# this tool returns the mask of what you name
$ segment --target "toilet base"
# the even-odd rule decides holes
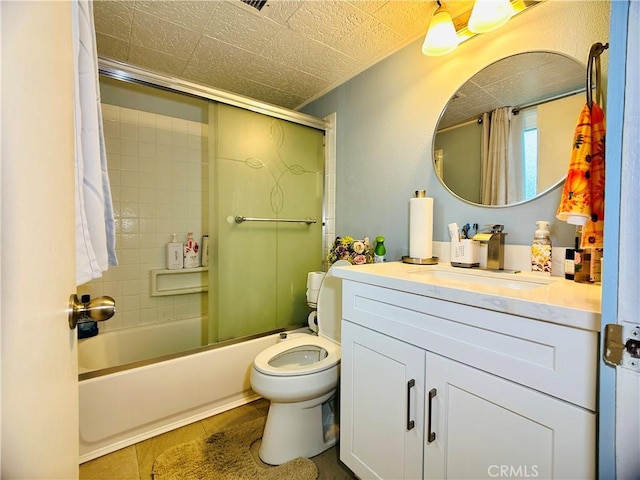
[[[323,404],[337,394],[334,390],[318,398],[296,403],[283,403],[271,402],[259,452],[259,456],[262,461],[271,465],[279,465],[299,457],[310,458],[321,453],[335,445],[338,437],[337,415],[332,425],[323,425]],[[334,403],[337,409],[337,398]]]

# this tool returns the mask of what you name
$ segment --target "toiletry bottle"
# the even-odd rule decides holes
[[[188,231],[187,240],[184,244],[184,268],[194,268],[199,266],[198,249],[199,251],[198,245],[193,238],[193,233]]]
[[[539,227],[535,232],[534,238],[531,247],[531,270],[551,274],[552,256],[552,244],[549,235],[549,222],[540,220],[535,223]]]
[[[385,238],[382,236],[378,236],[376,239],[376,246],[374,252],[374,263],[381,263],[385,261],[386,249],[384,244]]]
[[[591,264],[591,248],[580,248],[575,251],[574,258],[575,266],[574,281],[578,283],[592,283],[590,278]]]
[[[575,276],[575,254],[576,250],[568,247],[565,251],[564,269],[565,279],[570,280],[574,280]]]
[[[590,281],[593,283],[601,283],[601,260],[603,252],[603,249],[599,248],[593,248],[591,252],[590,277]]]
[[[201,264],[204,268],[205,267],[209,265],[209,237],[206,233],[202,238],[201,251]]]
[[[167,269],[173,270],[174,269],[183,269],[183,244],[177,241],[177,234],[172,234],[172,238],[171,242],[167,244]]]

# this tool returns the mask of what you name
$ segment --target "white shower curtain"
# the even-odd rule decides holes
[[[97,56],[92,4],[89,0],[73,0],[74,77],[76,158],[75,157],[76,219],[76,284],[80,285],[99,277],[112,265],[117,265],[115,250],[115,223],[107,167],[100,103]]]
[[[491,115],[488,111],[482,114],[482,135],[481,158],[481,204],[486,205],[491,205],[492,197],[492,186],[491,179],[492,175],[491,166],[489,162],[489,141],[491,125]]]
[[[512,107],[501,107],[490,113],[483,114],[483,131],[481,159],[482,169],[481,203],[485,205],[505,205],[522,200],[522,173],[519,132],[518,128],[512,128]]]

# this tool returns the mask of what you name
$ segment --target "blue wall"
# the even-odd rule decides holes
[[[441,185],[432,168],[432,138],[440,113],[452,95],[471,76],[489,64],[508,55],[534,50],[544,50],[566,54],[586,64],[589,48],[594,42],[608,42],[610,2],[567,2],[548,0],[513,19],[498,31],[478,36],[464,43],[453,53],[443,57],[425,57],[420,52],[421,38],[303,108],[304,112],[321,117],[337,112],[337,150],[336,231],[338,235],[368,236],[385,235],[389,260],[395,260],[408,253],[408,201],[416,189],[426,189],[428,196],[434,197],[434,241],[448,241],[446,225],[454,221],[461,223],[476,222],[482,225],[500,223],[506,226],[508,244],[530,245],[537,219],[552,221],[551,235],[554,246],[572,246],[575,228],[554,219],[561,192],[559,188],[534,201],[514,207],[489,208],[470,205],[456,198]],[[602,58],[605,73],[607,58]]]

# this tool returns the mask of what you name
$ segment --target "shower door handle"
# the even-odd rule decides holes
[[[115,313],[115,301],[112,297],[106,296],[96,298],[86,302],[81,301],[76,294],[72,294],[69,299],[68,320],[70,329],[75,329],[78,323],[82,323],[88,321],[104,321],[110,319]]]

